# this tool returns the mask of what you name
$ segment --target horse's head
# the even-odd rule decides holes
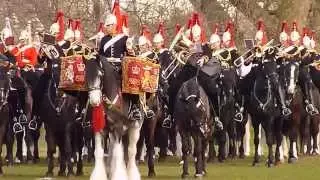
[[[286,91],[288,95],[292,97],[294,95],[296,87],[296,84],[298,80],[299,70],[299,65],[300,65],[299,61],[295,60],[289,60],[283,62],[283,72],[281,73],[283,77],[280,77],[283,79],[285,90]]]
[[[89,91],[89,100],[91,105],[96,106],[100,104],[101,103],[102,95],[102,91],[108,98],[112,98],[118,95],[119,91],[121,87],[121,77],[119,71],[119,63],[118,65],[114,65],[101,56],[97,56],[94,58],[92,58],[86,62],[86,76],[87,84]]]
[[[236,82],[236,73],[234,69],[232,68],[228,68],[223,70],[220,75],[220,87],[222,91],[227,98],[228,99],[234,97],[234,93]]]
[[[196,78],[192,78],[184,83],[181,88],[180,90],[180,94],[178,96],[180,100],[185,103],[185,106],[186,116],[191,119],[197,124],[200,125],[201,121],[204,120],[205,116],[206,112],[205,114],[204,102],[201,100],[200,91],[199,85]]]
[[[8,67],[0,66],[0,106],[1,106],[5,103],[7,102],[7,98],[9,93],[10,87],[10,82],[9,69]]]

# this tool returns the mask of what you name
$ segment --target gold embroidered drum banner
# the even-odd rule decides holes
[[[61,66],[60,79],[59,88],[65,90],[66,90],[87,91],[85,73],[85,65],[83,59],[81,55],[73,55],[75,56],[62,57],[61,60]]]
[[[125,57],[122,64],[122,92],[126,93],[135,94],[139,94],[145,92],[151,93],[155,93],[157,91],[158,87],[160,69],[160,65],[154,63],[145,59],[144,59],[137,57]]]

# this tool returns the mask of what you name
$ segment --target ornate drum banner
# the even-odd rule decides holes
[[[137,57],[125,57],[122,64],[122,91],[123,93],[138,94],[145,92],[154,93],[157,91],[158,87],[160,69],[160,65],[151,62],[145,59],[144,59]]]
[[[85,72],[85,65],[83,59],[81,55],[72,55],[74,56],[62,57],[61,60],[61,66],[60,79],[59,88],[65,90],[87,91],[86,83]]]

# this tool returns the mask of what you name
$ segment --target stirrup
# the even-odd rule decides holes
[[[292,114],[292,112],[289,108],[285,107],[282,109],[282,115],[286,117]]]
[[[164,120],[162,124],[162,127],[165,128],[170,129],[172,126],[171,115],[168,115]]]
[[[234,119],[234,120],[238,122],[242,122],[243,120],[243,114],[240,112],[239,112],[235,114]]]
[[[150,109],[147,109],[145,115],[146,113],[146,118],[150,119],[154,117],[155,115],[154,111]]]
[[[28,127],[31,131],[32,130],[36,131],[38,126],[37,121],[35,121],[34,119],[30,121],[28,125]]]
[[[138,121],[142,119],[142,114],[139,108],[138,109],[137,107],[133,109],[129,114],[129,119],[136,121]]]
[[[319,113],[318,109],[314,107],[314,105],[310,103],[310,105],[309,103],[306,107],[306,112],[312,116],[319,114]]]
[[[224,126],[223,128],[223,124],[220,120],[219,117],[216,117],[214,118],[215,126],[218,130],[223,130]]]
[[[23,128],[21,124],[22,123],[17,122],[15,124],[14,122],[13,128],[13,132],[16,134],[22,132],[23,132]]]

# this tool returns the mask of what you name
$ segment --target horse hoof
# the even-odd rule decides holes
[[[205,176],[207,175],[207,173],[204,169],[204,171],[202,171],[202,175]]]
[[[45,177],[53,177],[53,172],[47,172],[45,175]]]
[[[38,164],[40,162],[40,158],[37,158],[33,159],[33,164]]]
[[[148,175],[148,177],[155,177],[156,175],[156,173],[154,172],[149,172]]]
[[[240,159],[244,159],[245,157],[245,155],[244,154],[240,154],[239,157]]]
[[[268,168],[269,168],[273,167],[274,163],[272,161],[268,161],[270,162],[266,162],[268,163],[266,164]]]
[[[181,179],[182,177],[183,179],[188,177],[189,175],[189,173],[184,173],[181,175]]]
[[[194,176],[196,179],[204,177],[203,176],[203,174],[201,173],[196,173]]]
[[[83,171],[77,171],[76,174],[76,176],[83,176],[84,175]]]
[[[297,160],[297,159],[298,158],[292,157],[288,159],[288,163],[291,164],[295,163]]]
[[[281,163],[281,161],[279,160],[277,160],[274,165],[277,166],[279,166]]]
[[[313,156],[316,156],[320,154],[316,153],[318,152],[314,150],[312,153]]]
[[[68,177],[75,176],[74,172],[72,171],[68,172],[67,175]]]
[[[65,177],[66,175],[66,173],[65,172],[59,171],[58,174],[59,177]]]
[[[253,167],[257,167],[259,163],[259,161],[254,161],[252,164]]]

